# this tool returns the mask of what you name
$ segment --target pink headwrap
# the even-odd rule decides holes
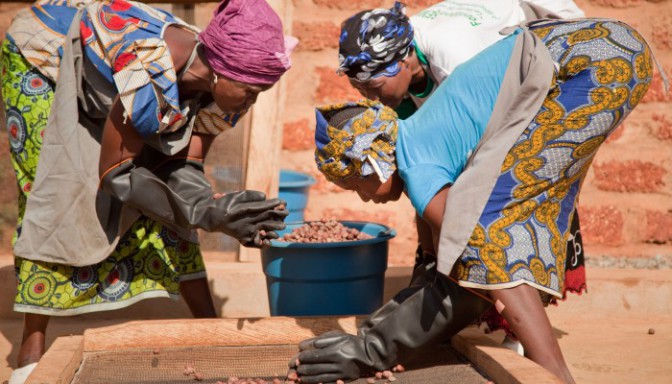
[[[297,41],[294,37],[283,36],[281,20],[275,12],[265,0],[223,0],[215,11],[213,18],[206,28],[200,33],[199,40],[204,44],[206,57],[214,71],[234,80],[250,84],[273,84],[279,80],[280,76],[290,68],[291,64],[289,56]]]

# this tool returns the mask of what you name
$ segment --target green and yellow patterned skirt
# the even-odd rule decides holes
[[[180,282],[205,277],[205,267],[198,245],[181,239],[172,231],[150,219],[142,216],[123,236],[112,254],[102,262],[90,266],[76,267],[14,257],[18,286],[14,307],[15,311],[49,315],[68,316],[84,313],[122,308],[144,299],[158,297],[178,297]],[[26,204],[36,172],[44,133],[54,96],[54,84],[28,63],[12,43],[5,39],[2,45],[2,58],[0,73],[12,163],[17,179],[19,192],[18,201],[19,207],[18,224],[12,245],[21,234],[21,226]]]

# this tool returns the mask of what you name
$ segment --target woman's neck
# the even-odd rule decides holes
[[[184,74],[180,82],[180,91],[189,92],[208,92],[212,90],[212,83],[214,80],[213,73],[207,62],[205,56],[200,49],[194,60]]]
[[[427,85],[428,77],[418,58],[417,54],[415,52],[406,59],[409,65],[409,69],[411,72],[411,78],[410,85],[408,91],[415,94],[422,93],[426,89]]]
[[[213,75],[202,50],[202,48],[198,48],[198,42],[195,35],[192,31],[182,28],[174,26],[169,26],[164,33],[164,38],[168,46],[174,66],[176,74],[182,73],[178,86],[179,90],[181,96],[211,90]],[[192,54],[195,54],[192,61]]]

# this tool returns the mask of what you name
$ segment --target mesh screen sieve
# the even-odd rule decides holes
[[[156,355],[153,350],[141,349],[106,352],[86,353],[72,384],[116,384],[120,383],[171,384],[215,383],[220,380],[225,382],[231,376],[242,378],[260,378],[270,381],[274,378],[284,378],[287,373],[287,363],[297,352],[297,345],[276,345],[270,346],[216,347],[180,348],[164,348]],[[395,373],[396,380],[393,384],[477,384],[482,384],[487,380],[450,347],[446,345],[437,347],[413,358],[404,365],[407,370],[401,373]],[[204,381],[195,381],[194,375],[184,375],[184,369],[188,364],[204,375]],[[352,382],[358,384],[366,384],[365,378]],[[382,384],[388,382],[382,379],[375,382]]]

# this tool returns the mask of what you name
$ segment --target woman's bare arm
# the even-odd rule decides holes
[[[433,241],[432,230],[428,223],[420,216],[416,212],[416,227],[418,235],[418,239],[423,252],[428,253],[434,255],[436,254]]]
[[[99,165],[99,176],[103,177],[106,172],[114,166],[128,159],[131,159],[140,154],[144,145],[143,139],[135,129],[130,121],[130,118],[125,119],[123,104],[118,96],[114,102],[104,125],[101,143],[101,151]]]
[[[199,159],[203,160],[209,151],[210,147],[216,136],[208,134],[204,134],[194,133],[191,137],[190,141],[187,147],[174,156],[177,157],[187,157],[195,159]]]
[[[123,106],[118,96],[112,106],[108,118],[105,123],[101,145],[101,153],[99,165],[99,172],[101,176],[111,167],[125,160],[139,155],[144,145],[144,141],[133,126],[130,118],[125,118]],[[195,43],[195,37],[194,33],[179,27],[169,26],[165,33],[165,39],[170,51],[172,60],[175,66],[175,71],[180,72],[186,63]],[[175,156],[187,156],[199,158],[204,158],[214,137],[209,135],[193,135],[189,147]]]
[[[438,251],[438,245],[444,214],[447,196],[449,189],[449,185],[446,185],[435,195],[425,209],[423,214],[423,218],[431,230],[432,236],[432,242],[435,251]]]
[[[101,143],[101,152],[99,164],[99,175],[102,177],[107,170],[124,161],[138,156],[142,150],[145,142],[135,129],[129,119],[124,123],[124,109],[121,101],[117,98],[113,104],[108,118],[105,123]],[[175,155],[175,157],[187,157],[199,159],[204,159],[215,137],[214,135],[193,134],[187,147]]]

